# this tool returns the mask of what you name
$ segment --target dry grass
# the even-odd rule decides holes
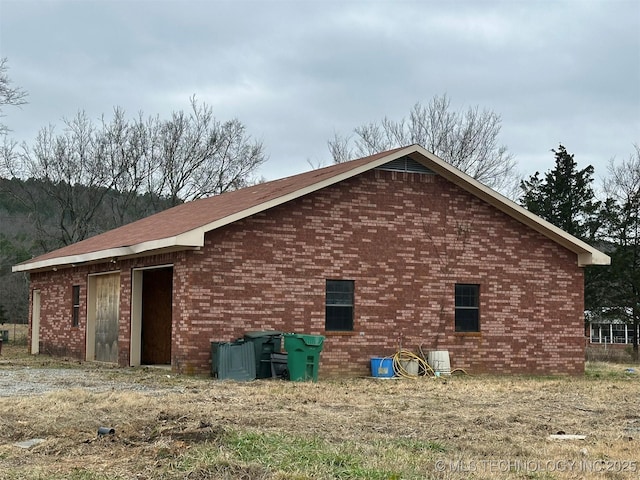
[[[603,362],[626,363],[632,362],[632,346],[630,345],[624,348],[611,347],[605,348],[602,346],[589,345],[586,349],[586,357],[587,361],[598,362]]]
[[[626,365],[590,364],[584,378],[551,378],[472,376],[410,380],[336,379],[305,383],[264,380],[246,383],[222,382],[206,378],[173,376],[162,370],[105,368],[69,363],[67,367],[97,370],[107,378],[121,382],[119,388],[99,394],[75,387],[30,398],[0,398],[0,478],[19,479],[61,478],[82,479],[130,478],[145,479],[220,478],[297,479],[364,478],[369,479],[432,478],[453,479],[480,478],[564,479],[573,478],[639,478],[640,464],[629,464],[639,460],[640,424],[640,374],[625,373]],[[58,366],[61,362],[42,356],[31,358],[21,349],[11,346],[2,353],[12,366],[0,365],[4,369],[21,365]],[[552,441],[547,435],[561,432],[586,435],[586,441]],[[26,450],[15,447],[15,442],[41,437],[45,442]],[[155,393],[142,393],[129,388],[139,383],[158,385]],[[116,428],[116,435],[97,436],[100,425]],[[588,472],[591,467],[609,472]]]

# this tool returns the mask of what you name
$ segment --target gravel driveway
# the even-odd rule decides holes
[[[107,374],[103,371],[79,368],[39,368],[19,366],[0,366],[0,397],[25,396],[42,395],[49,392],[74,388],[78,388],[94,392],[104,392],[114,390],[124,390],[146,392],[154,394],[160,394],[178,391],[182,391],[184,387],[170,386],[165,387],[156,385],[150,386],[138,383],[133,378],[127,379],[127,370],[118,371],[118,380],[109,379]]]

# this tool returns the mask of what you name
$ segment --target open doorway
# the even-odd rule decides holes
[[[173,267],[168,266],[135,270],[133,277],[131,361],[131,365],[171,365],[172,315]]]

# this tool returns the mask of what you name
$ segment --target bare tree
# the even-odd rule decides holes
[[[106,146],[102,136],[84,112],[80,112],[71,120],[66,120],[62,134],[56,134],[53,126],[41,129],[31,150],[25,144],[20,154],[11,156],[7,165],[12,177],[39,180],[38,189],[31,188],[25,182],[18,197],[31,212],[35,227],[38,232],[40,247],[44,250],[76,242],[99,232],[101,228],[97,220],[104,199],[127,165],[114,165],[106,155]]]
[[[379,122],[369,123],[355,128],[353,134],[346,136],[335,134],[333,139],[328,141],[329,150],[336,163],[398,147],[418,144],[479,181],[497,189],[508,189],[517,179],[514,159],[505,146],[499,144],[498,139],[501,127],[501,117],[492,111],[471,107],[465,112],[451,111],[449,98],[445,95],[434,97],[426,107],[416,102],[408,117],[396,122],[386,117]]]
[[[10,268],[12,264],[27,258],[27,250],[21,243],[26,243],[23,235],[17,235],[13,232],[9,232],[7,225],[15,226],[15,218],[0,207],[0,223],[2,227],[0,234],[0,289],[3,293],[0,299],[0,312],[3,312],[2,321],[17,322],[27,321],[27,310],[28,282],[25,274],[11,274]],[[13,87],[7,73],[8,69],[6,58],[0,58],[0,118],[5,116],[3,111],[5,106],[20,106],[26,104],[27,92],[18,87]],[[2,177],[7,172],[7,168],[16,154],[17,142],[8,138],[9,128],[0,121],[0,183],[5,183]]]
[[[157,140],[157,119],[153,118],[145,120],[142,113],[132,120],[127,121],[123,110],[116,107],[112,121],[108,122],[103,117],[101,134],[99,138],[101,155],[110,167],[112,172],[120,172],[114,179],[109,195],[105,199],[109,206],[108,210],[112,218],[110,228],[122,225],[136,219],[158,211],[161,207],[161,203],[153,193],[158,190],[154,178],[160,166],[155,144]]]
[[[26,104],[27,92],[18,87],[12,87],[10,79],[7,74],[8,67],[7,64],[7,58],[0,58],[0,117],[4,117],[3,111],[3,107],[8,105],[15,106]],[[0,122],[0,135],[5,135],[9,130],[7,126]]]
[[[159,168],[157,172],[160,178],[158,194],[169,198],[171,204],[175,205],[183,201],[206,197],[242,187],[247,185],[251,174],[266,160],[263,145],[246,134],[245,126],[236,119],[224,122],[216,120],[210,107],[205,104],[200,105],[192,96],[191,101],[191,111],[188,115],[182,111],[173,113],[171,119],[160,123],[158,130],[159,141],[156,153],[159,157]]]
[[[622,321],[630,325],[632,332],[632,357],[637,362],[640,358],[638,336],[640,332],[640,145],[636,144],[634,153],[621,162],[611,161],[609,167],[609,175],[604,184],[607,197],[605,209],[605,223],[606,233],[603,240],[609,244],[609,254],[611,258],[611,267],[601,275],[598,295],[604,315]]]
[[[191,99],[192,110],[188,115],[181,111],[173,113],[170,120],[162,121],[157,117],[144,118],[142,112],[134,120],[127,120],[123,111],[116,107],[112,120],[94,124],[83,111],[71,120],[65,120],[62,133],[56,133],[53,126],[42,129],[32,147],[6,142],[1,148],[3,164],[10,177],[29,181],[19,182],[20,191],[6,192],[18,199],[31,213],[40,249],[45,250],[69,244],[185,201],[217,194],[246,185],[251,181],[250,176],[265,160],[262,144],[251,139],[246,133],[244,125],[237,120],[220,122],[215,119],[210,108]]]

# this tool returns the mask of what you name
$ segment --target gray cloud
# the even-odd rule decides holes
[[[308,170],[307,158],[315,162],[329,159],[326,142],[335,132],[346,133],[364,122],[405,116],[416,101],[427,102],[436,94],[449,93],[454,109],[477,105],[503,115],[502,141],[515,155],[524,174],[551,169],[553,157],[549,150],[562,141],[582,166],[592,162],[599,177],[606,173],[606,162],[613,156],[626,157],[640,138],[640,6],[636,0],[543,2],[291,1],[119,1],[95,0],[90,2],[3,0],[0,6],[0,55],[8,57],[11,78],[30,93],[30,103],[19,110],[7,110],[5,119],[18,139],[31,141],[39,128],[85,109],[94,119],[120,105],[132,115],[139,111],[162,116],[187,107],[191,94],[212,105],[219,119],[238,117],[255,137],[263,139],[271,158],[261,173],[269,179]]]

